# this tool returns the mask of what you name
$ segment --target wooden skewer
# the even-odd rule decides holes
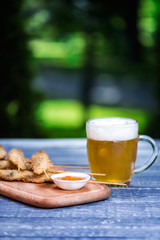
[[[106,174],[100,173],[88,173],[82,172],[82,173],[90,175],[102,176],[106,176]]]
[[[48,179],[49,179],[49,177],[46,171],[44,169],[44,172]]]
[[[67,168],[73,168],[77,169],[75,168],[80,169],[90,169],[90,167],[86,167],[76,166],[72,166],[58,165],[54,165],[54,167],[58,167]]]
[[[104,176],[106,176],[106,174],[101,173],[103,174],[97,173],[92,173],[78,172],[74,172],[78,174],[79,173],[81,173],[91,175]],[[63,171],[58,170],[58,172],[56,169],[55,173],[68,173]]]
[[[128,185],[126,184],[117,183],[105,182],[93,180],[89,180],[88,182],[93,183],[105,184],[110,185],[120,186],[124,186],[124,187]]]

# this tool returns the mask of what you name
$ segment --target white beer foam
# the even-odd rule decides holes
[[[133,139],[138,137],[138,123],[136,120],[127,118],[115,117],[105,117],[103,118],[97,118],[88,120],[87,123],[86,127],[87,131],[87,137],[91,139],[97,140],[116,141],[123,141]]]

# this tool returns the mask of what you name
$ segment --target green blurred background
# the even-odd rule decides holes
[[[90,118],[108,116],[120,116],[138,119],[140,126],[139,130],[140,134],[147,134],[155,138],[160,138],[159,120],[160,116],[160,67],[160,2],[156,0],[112,1],[84,0],[61,0],[57,1],[41,0],[5,0],[3,8],[4,15],[3,20],[4,25],[1,34],[1,53],[2,61],[0,105],[1,116],[0,120],[1,124],[0,138],[62,138],[85,137],[85,121]]]

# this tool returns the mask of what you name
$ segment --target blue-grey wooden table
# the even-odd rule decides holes
[[[43,209],[30,206],[2,196],[0,196],[0,239],[47,239],[84,239],[128,239],[160,239],[160,156],[156,161],[147,171],[133,176],[131,185],[127,188],[111,189],[111,195],[108,200],[101,201],[82,205],[51,209]],[[0,143],[8,151],[12,148],[21,148],[28,159],[35,151],[44,150],[48,153],[51,159],[55,164],[88,166],[86,150],[86,139],[35,139],[0,139]],[[151,151],[147,143],[140,143],[138,153],[137,164],[142,164],[148,157]],[[156,140],[156,141],[160,150],[160,140]]]

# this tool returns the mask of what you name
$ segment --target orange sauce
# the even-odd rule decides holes
[[[82,180],[87,179],[85,177],[81,177],[71,176],[66,176],[64,177],[59,177],[56,179],[61,180],[74,181],[78,180]]]

